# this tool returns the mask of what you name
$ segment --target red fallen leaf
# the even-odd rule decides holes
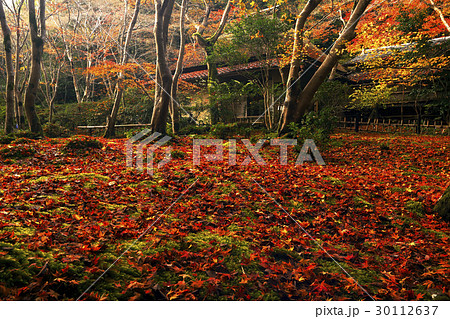
[[[63,273],[67,272],[69,268],[69,264],[67,264],[65,268],[64,266],[63,270],[62,268],[61,271]]]
[[[56,299],[59,297],[59,294],[56,292],[50,289],[48,293],[49,295],[50,296]]]
[[[59,277],[60,278],[55,278],[54,281],[59,282],[66,282],[67,280],[63,278]]]
[[[220,279],[223,280],[228,280],[232,278],[231,274],[220,274]]]
[[[315,269],[317,265],[315,264],[311,264],[307,266],[305,270],[308,271]]]
[[[95,245],[91,247],[91,251],[94,252],[98,251],[102,249],[102,245]]]
[[[344,259],[349,261],[350,260],[354,258],[356,256],[352,254],[350,255],[349,255],[345,257],[344,258]]]
[[[194,280],[196,281],[191,281],[193,282],[189,285],[195,289],[198,289],[202,287],[205,281],[203,280]]]
[[[319,285],[312,283],[311,286],[313,286],[313,291],[315,291],[319,293],[324,292],[328,293],[330,290],[331,286],[325,283],[325,281],[322,281]]]
[[[129,298],[131,299],[128,300],[133,301],[138,300],[143,296],[139,293],[134,293],[136,294]]]

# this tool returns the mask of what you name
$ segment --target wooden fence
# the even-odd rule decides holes
[[[97,132],[105,129],[107,127],[103,125],[94,126],[96,125],[92,126],[79,126],[77,127],[77,131],[86,131],[87,129],[88,134],[92,136],[94,132]],[[150,127],[150,124],[120,124],[115,126],[116,129],[126,129]]]
[[[447,124],[441,121],[434,121],[426,120],[422,121],[419,132],[418,129],[417,120],[402,120],[404,121],[389,119],[377,119],[370,121],[359,121],[355,118],[342,118],[338,123],[338,128],[347,129],[351,129],[357,131],[382,132],[399,133],[418,133],[423,134],[446,135],[450,135],[450,124]]]

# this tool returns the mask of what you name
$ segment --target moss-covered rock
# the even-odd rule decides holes
[[[450,186],[444,193],[435,206],[433,210],[433,212],[437,214],[442,217],[442,219],[446,221],[450,221]]]

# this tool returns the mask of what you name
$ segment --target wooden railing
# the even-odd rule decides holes
[[[264,123],[264,116],[239,116],[236,118],[238,122],[243,123],[254,123],[256,120],[256,123]]]
[[[389,119],[377,119],[370,121],[361,121],[357,122],[356,118],[344,118],[337,122],[339,128],[356,130],[361,131],[381,132],[402,133],[417,133],[417,120],[402,120],[404,121]],[[420,126],[420,134],[435,134],[450,135],[450,125],[441,121],[437,121],[423,120]]]
[[[89,135],[92,135],[94,131],[107,128],[103,125],[95,126],[96,125],[92,126],[78,126],[77,129],[80,130],[87,130]],[[118,124],[120,125],[115,125],[115,128],[133,128],[144,127],[148,127],[151,125],[149,124]]]

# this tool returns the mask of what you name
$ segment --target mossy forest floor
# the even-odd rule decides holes
[[[290,148],[288,166],[279,165],[279,147],[265,146],[260,152],[268,165],[238,165],[249,154],[239,142],[237,166],[228,166],[228,160],[192,165],[192,138],[181,138],[171,144],[175,156],[170,164],[155,171],[153,176],[125,166],[125,140],[100,140],[105,146],[82,155],[62,151],[65,139],[24,140],[15,145],[1,145],[0,149],[15,147],[25,152],[23,157],[0,157],[0,300],[112,300],[370,300],[449,300],[449,224],[432,214],[432,208],[450,182],[450,138],[443,137],[340,133],[333,135],[330,147],[320,150],[327,166],[319,166],[313,163],[294,166],[296,155]]]

